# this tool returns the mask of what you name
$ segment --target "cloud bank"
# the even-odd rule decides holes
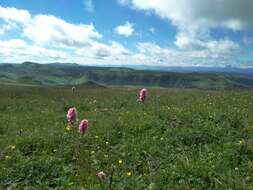
[[[124,25],[120,25],[115,28],[115,32],[119,35],[126,36],[124,37],[128,37],[132,35],[133,35],[134,32],[134,28],[132,23],[128,22],[127,21]]]
[[[168,46],[162,47],[155,43],[141,40],[136,42],[135,49],[131,49],[112,39],[107,41],[103,38],[103,34],[97,30],[95,24],[91,23],[86,23],[74,24],[66,21],[53,15],[39,14],[33,15],[27,10],[8,7],[0,7],[0,35],[4,36],[10,31],[17,30],[20,34],[13,39],[0,40],[0,58],[1,62],[19,62],[26,61],[49,62],[75,62],[83,64],[157,64],[167,66],[215,66],[236,65],[245,64],[239,59],[242,54],[241,45],[227,37],[215,39],[210,35],[210,30],[218,28],[224,28],[234,31],[239,31],[250,30],[253,26],[253,13],[251,10],[253,3],[251,0],[245,0],[240,2],[236,0],[215,0],[211,1],[207,0],[179,0],[175,2],[174,0],[155,0],[151,1],[141,0],[117,0],[121,5],[138,11],[147,12],[155,15],[176,27],[177,33],[175,34],[174,47]],[[135,34],[134,24],[125,21],[125,24],[115,27],[112,31],[124,37],[129,37]],[[147,32],[159,35],[158,31],[151,27]],[[244,38],[245,44],[249,41],[250,37]]]

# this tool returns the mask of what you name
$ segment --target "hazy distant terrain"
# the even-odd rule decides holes
[[[251,74],[251,70],[236,70],[232,68],[226,70],[231,73],[225,73],[225,69],[216,70],[199,68],[199,70],[187,69],[182,72],[178,72],[180,68],[174,68],[175,72],[148,70],[140,70],[141,66],[136,69],[117,67],[105,67],[83,66],[75,64],[51,63],[53,64],[40,64],[28,62],[21,64],[0,64],[0,83],[3,84],[26,85],[81,85],[85,84],[94,85],[115,85],[156,86],[174,88],[187,88],[210,89],[253,89],[253,75]]]

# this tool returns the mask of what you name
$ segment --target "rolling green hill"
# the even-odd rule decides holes
[[[104,67],[81,66],[76,64],[63,64],[59,63],[47,64],[39,64],[30,62],[26,62],[22,64],[0,64],[0,83],[3,84],[26,85],[81,85],[92,82],[92,84],[103,85],[119,85],[152,86],[156,86],[174,88],[187,88],[210,89],[253,89],[253,76],[221,73],[180,73],[170,72],[148,71],[137,70],[126,68]]]

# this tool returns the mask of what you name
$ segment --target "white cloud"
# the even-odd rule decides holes
[[[176,36],[175,44],[177,48],[162,47],[157,44],[148,42],[137,43],[137,51],[133,53],[121,44],[115,41],[101,42],[102,35],[98,32],[93,24],[73,24],[52,15],[31,15],[27,10],[20,10],[13,8],[6,8],[0,7],[0,19],[4,21],[1,28],[3,34],[15,27],[19,27],[19,39],[5,40],[0,41],[0,58],[1,62],[21,62],[26,61],[49,62],[75,62],[83,64],[157,64],[169,66],[190,66],[194,65],[205,66],[216,66],[229,64],[237,59],[233,59],[240,53],[240,46],[236,43],[227,38],[216,40],[212,39],[207,28],[197,24],[192,24],[194,30],[188,30],[186,24],[174,21],[173,22],[178,28],[178,32]],[[114,29],[119,35],[130,36],[134,34],[134,25],[126,21],[125,25],[118,26]],[[144,7],[138,7],[138,9],[153,10],[158,15],[156,8],[149,8],[158,2],[165,3],[172,1],[153,0],[155,1],[144,1],[148,4],[143,4]],[[240,28],[238,22],[229,22],[230,28]],[[137,8],[136,3],[140,3],[140,0],[134,0],[135,6]],[[171,18],[164,15],[159,15],[169,20]],[[181,18],[175,13],[174,18]],[[179,0],[179,4],[184,2],[183,0]],[[129,4],[129,1],[124,2]]]
[[[94,12],[94,8],[93,1],[91,0],[84,0],[84,7],[86,11],[91,13]]]
[[[220,51],[220,53],[235,51],[240,49],[240,45],[228,39],[216,40],[211,40],[207,37],[202,39],[195,36],[192,36],[186,33],[178,33],[176,37],[175,45],[180,49],[187,51],[187,50],[194,51],[202,51],[207,49],[213,52],[214,51]]]
[[[27,43],[25,41],[18,39],[11,39],[13,40],[1,41],[0,46],[2,48],[13,48],[18,49],[22,48],[21,49],[27,46]]]
[[[119,59],[119,57],[125,56],[129,54],[129,52],[125,47],[118,43],[113,41],[112,41],[108,44],[107,44],[96,42],[94,42],[90,45],[92,46],[81,48],[82,49],[77,49],[75,53],[80,56],[88,57],[96,59],[106,59],[108,60]]]
[[[220,54],[231,54],[235,53],[235,52],[240,50],[240,46],[236,43],[228,39],[225,39],[221,40],[217,40],[209,41],[206,43],[206,47],[211,53],[215,53],[216,52]]]
[[[69,23],[63,20],[52,15],[38,15],[32,16],[27,10],[15,9],[17,8],[1,7],[0,5],[0,17],[6,24],[1,27],[0,32],[2,34],[13,27],[17,24],[21,24],[21,30],[23,30],[23,35],[30,39],[36,44],[42,45],[59,46],[66,46],[70,47],[81,46],[91,43],[94,39],[98,39],[103,36],[94,28],[93,24],[75,24]]]
[[[168,65],[175,64],[174,60],[172,60],[177,52],[171,49],[167,48],[162,48],[156,44],[148,42],[143,42],[137,44],[138,53],[133,56],[133,57],[141,59],[144,63],[149,64],[157,64],[159,59],[159,63],[162,63]],[[171,62],[173,61],[174,63]]]
[[[248,46],[253,44],[253,37],[248,35],[244,35],[242,39],[244,44]]]
[[[30,13],[26,10],[21,9],[11,8],[7,7],[7,8],[0,6],[0,19],[2,19],[7,22],[15,22],[21,24],[26,24],[30,21],[31,17]]]
[[[246,28],[253,28],[253,14],[252,10],[253,6],[253,0],[245,0],[241,1],[235,0],[200,0],[180,0],[176,1],[172,0],[154,0],[150,1],[142,0],[132,0],[131,2],[132,6],[136,9],[154,12],[157,15],[170,21],[180,29],[199,29],[202,27],[224,27],[229,28],[235,30],[240,30]]]
[[[122,35],[126,37],[127,37],[131,36],[134,32],[134,28],[132,23],[128,22],[127,21],[124,25],[120,25],[115,28],[115,32],[120,35]]]
[[[44,62],[61,61],[65,61],[68,59],[68,55],[65,52],[57,50],[52,49],[48,49],[38,46],[34,45],[30,45],[26,42],[24,40],[18,39],[11,39],[13,40],[0,41],[0,57],[3,62],[16,62],[33,61],[37,61],[42,63]]]
[[[17,26],[15,23],[10,23],[12,22],[0,25],[0,35],[2,35],[11,30],[18,27]]]
[[[156,30],[154,29],[156,28],[153,27],[149,28],[149,31],[153,34],[154,34]]]
[[[54,16],[42,15],[36,15],[30,23],[30,24],[25,27],[24,31],[24,35],[33,41],[37,44],[49,44],[55,46],[81,46],[86,45],[94,39],[98,39],[103,36],[95,30],[93,24],[87,25],[81,24],[77,25],[69,23],[65,21]]]
[[[5,23],[0,30],[0,34],[2,34],[8,30],[10,30],[18,24],[23,31],[23,35],[32,40],[35,44],[40,45],[60,46],[64,46],[73,47],[86,45],[92,42],[93,40],[101,38],[102,36],[95,28],[92,24],[75,24],[69,23],[63,20],[52,15],[37,15],[33,16],[26,10],[19,9],[6,7],[0,7],[0,17]]]
[[[204,42],[199,39],[194,35],[190,35],[189,33],[181,32],[176,35],[176,41],[174,42],[177,47],[181,49],[187,49],[191,50],[196,49],[200,49],[204,48]]]
[[[160,64],[168,66],[191,66],[195,65],[202,66],[220,66],[223,64],[229,64],[233,62],[233,58],[240,52],[239,45],[234,42],[227,39],[224,39],[219,41],[209,41],[205,43],[203,41],[202,44],[203,48],[198,50],[194,49],[188,50],[190,49],[184,50],[177,50],[169,48],[163,48],[156,44],[144,42],[145,43],[138,43],[137,47],[138,53],[132,56],[137,59],[138,59],[142,62],[148,64]]]
[[[10,62],[36,61],[40,62],[63,61],[91,64],[90,63],[99,63],[110,64],[105,61],[111,61],[115,63],[120,60],[126,60],[130,53],[123,45],[114,41],[110,41],[109,43],[105,43],[99,42],[102,36],[95,28],[93,24],[73,24],[65,21],[52,15],[34,15],[36,16],[31,16],[24,22],[22,26],[19,26],[20,32],[19,36],[24,38],[22,39],[15,39],[3,41],[0,41],[0,57],[1,61]],[[12,17],[12,22],[6,20],[2,18],[5,22],[6,28],[10,24],[16,23]],[[4,33],[6,29],[2,27]],[[28,11],[21,10],[26,12],[30,15]],[[13,8],[4,8],[8,10]],[[15,9],[18,13],[20,11]],[[26,38],[30,39],[28,42]]]
[[[3,62],[15,62],[34,61],[42,63],[53,62],[57,61],[60,62],[74,62],[82,64],[101,64],[99,65],[108,64],[143,64],[152,65],[157,64],[167,66],[191,66],[195,65],[202,66],[218,66],[230,63],[231,58],[235,55],[235,53],[232,47],[233,43],[227,40],[220,42],[210,42],[206,45],[206,49],[195,51],[197,50],[187,51],[180,51],[168,48],[163,48],[156,44],[147,42],[137,43],[137,49],[138,51],[134,54],[117,42],[111,41],[110,43],[106,44],[98,42],[94,42],[91,46],[87,46],[80,48],[76,48],[69,52],[67,51],[61,51],[51,48],[45,48],[35,45],[31,45],[24,41],[19,39],[14,39],[7,41],[0,41],[0,57]]]
[[[147,57],[154,62],[156,56],[164,64],[173,64],[177,63],[181,65],[187,64],[191,65],[211,65],[215,66],[221,64],[229,64],[241,59],[236,59],[240,54],[240,45],[225,37],[219,40],[213,39],[210,33],[211,29],[224,28],[232,30],[238,30],[253,29],[253,14],[252,10],[253,6],[253,0],[247,0],[242,1],[234,0],[200,0],[180,0],[176,1],[172,0],[155,0],[151,1],[141,0],[129,0],[120,5],[127,5],[134,9],[157,15],[161,18],[166,20],[177,28],[176,39],[174,43],[177,48],[175,49],[162,48],[154,44],[140,44],[138,45],[140,52],[135,55],[137,57]],[[236,64],[240,64],[239,60]]]
[[[119,4],[123,5],[127,5],[130,1],[131,0],[117,0]]]

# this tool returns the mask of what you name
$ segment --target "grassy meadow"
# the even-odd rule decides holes
[[[154,190],[181,189],[185,190],[220,189],[253,189],[253,91],[210,91],[174,89],[149,89],[148,100],[143,104],[136,101],[139,88],[92,88],[78,87],[76,93],[72,94],[71,87],[43,87],[1,86],[0,91],[0,189],[15,189],[38,190],[43,189],[98,190],[102,189],[121,190]],[[78,133],[77,126],[68,130],[66,116],[67,109],[74,106],[77,108],[79,121],[84,118],[89,119],[89,131],[83,135]],[[107,174],[106,180],[98,180],[95,174],[101,171]]]

